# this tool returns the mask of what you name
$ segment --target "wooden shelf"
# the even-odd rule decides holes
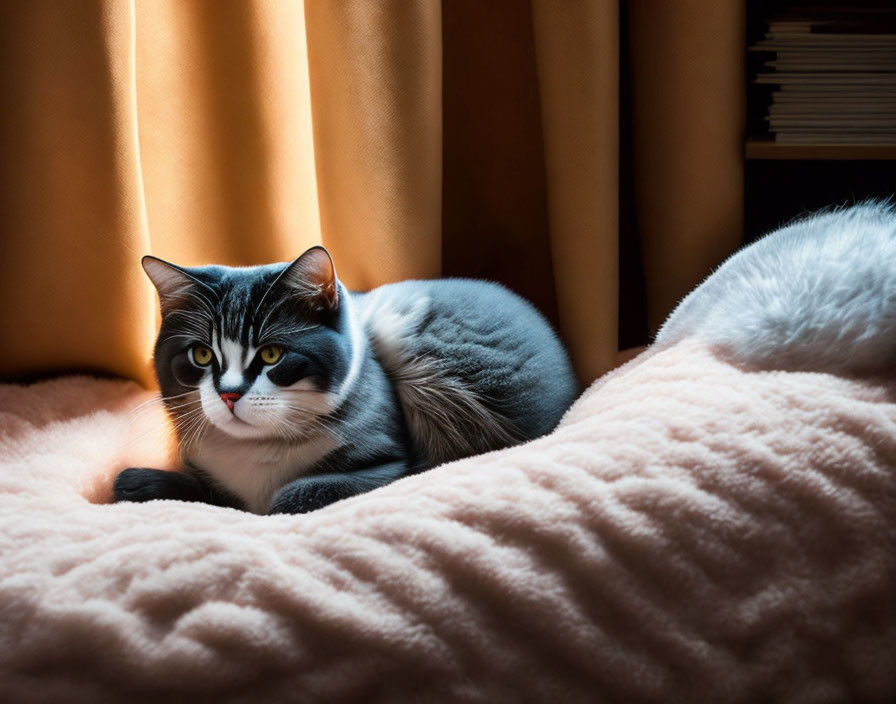
[[[751,160],[896,160],[896,145],[825,145],[803,144],[781,144],[767,138],[751,138],[746,141],[745,148],[745,158]]]

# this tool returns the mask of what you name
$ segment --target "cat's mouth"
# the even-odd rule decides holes
[[[237,414],[236,409],[233,409],[230,415],[229,420],[234,423],[245,426],[252,426],[253,424],[241,418]]]
[[[227,403],[213,388],[200,387],[200,395],[204,414],[207,420],[211,425],[229,435],[244,439],[257,439],[263,437],[267,437],[270,433],[263,425],[252,421],[252,410],[243,399],[231,399],[231,403]]]
[[[236,409],[233,411],[226,411],[223,413],[206,414],[210,423],[221,431],[236,438],[247,440],[256,440],[270,438],[274,434],[266,427],[240,417]]]
[[[242,410],[238,404],[232,409],[213,414],[209,414],[209,419],[215,424],[225,430],[229,428],[254,429],[258,432],[262,431],[262,427],[245,417],[247,409],[243,408]],[[241,410],[244,415],[240,416]]]

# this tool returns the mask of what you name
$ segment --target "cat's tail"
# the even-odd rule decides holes
[[[509,421],[489,406],[485,399],[460,380],[444,372],[434,360],[420,357],[398,360],[394,357],[385,356],[395,363],[384,365],[385,371],[394,384],[416,448],[426,458],[428,466],[434,466],[457,459],[517,444],[523,439]]]
[[[374,315],[368,314],[365,325],[374,355],[395,387],[415,449],[429,468],[449,461],[517,444],[525,439],[520,431],[502,415],[496,405],[456,375],[450,373],[438,359],[425,355],[411,353],[404,341],[415,334],[428,306],[428,299],[423,297],[401,316],[385,308],[377,309]]]

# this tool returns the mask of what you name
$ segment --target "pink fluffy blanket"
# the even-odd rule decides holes
[[[211,506],[173,502],[109,505],[111,477],[122,467],[168,463],[158,407],[128,412],[150,395],[132,384],[76,378],[0,388],[0,696],[3,702],[191,701],[765,701],[894,701],[896,683],[896,381],[847,380],[823,374],[750,372],[736,369],[694,345],[644,355],[589,388],[550,436],[517,448],[457,462],[308,515],[265,517]]]

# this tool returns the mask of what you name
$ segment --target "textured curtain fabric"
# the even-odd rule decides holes
[[[499,280],[534,302],[560,328],[584,383],[616,365],[620,310],[627,311],[619,277],[620,231],[641,241],[649,325],[655,326],[684,293],[740,242],[742,213],[743,0],[685,0],[672,4],[632,0],[623,6],[608,0],[522,1],[296,0],[7,0],[0,10],[0,376],[17,379],[80,369],[152,382],[149,362],[156,321],[154,294],[138,263],[147,252],[184,265],[211,263],[246,265],[291,259],[319,241],[333,252],[339,275],[351,288],[364,289],[405,277],[472,276]],[[631,135],[634,221],[620,230],[620,133]],[[620,75],[628,75],[630,104],[620,105]]]

